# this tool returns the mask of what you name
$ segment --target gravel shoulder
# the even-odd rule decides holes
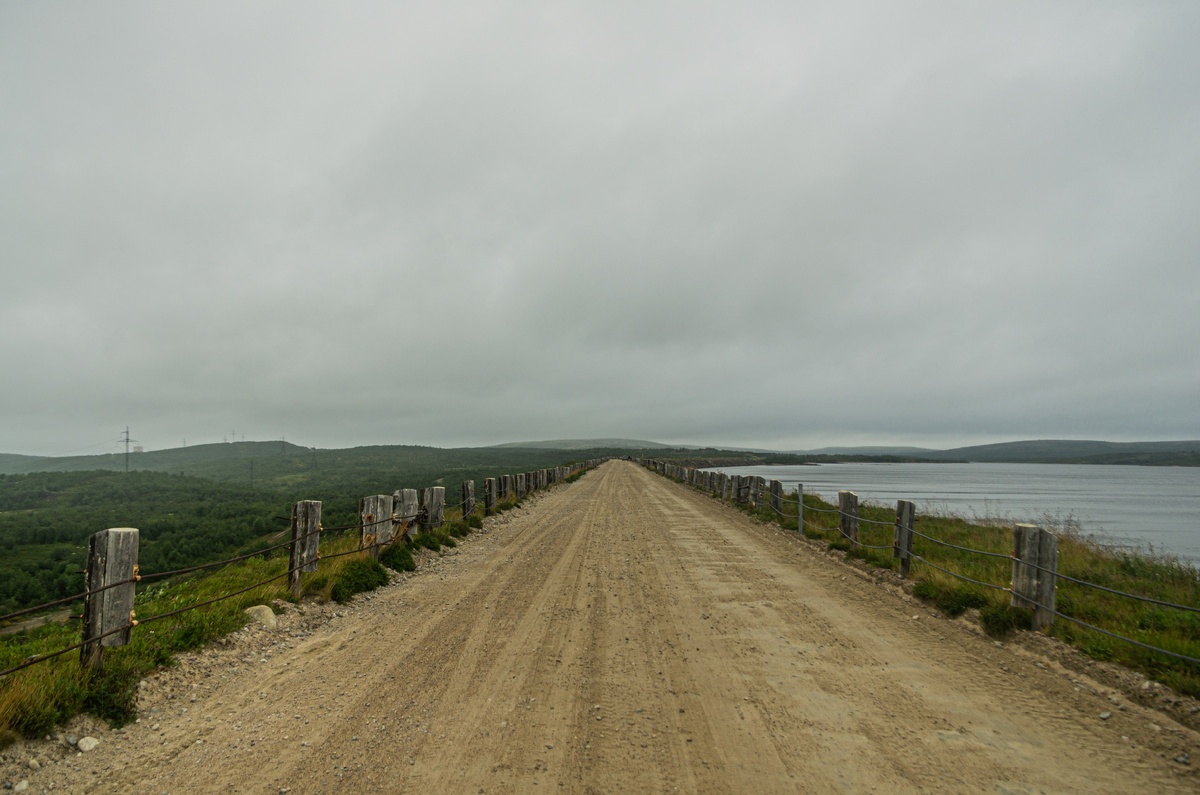
[[[821,548],[625,462],[612,461],[573,484],[557,487],[496,519],[449,554],[424,559],[421,570],[345,608],[311,605],[284,610],[278,631],[250,627],[144,682],[139,722],[114,733],[80,718],[69,732],[101,738],[97,749],[81,755],[58,739],[10,747],[0,763],[0,782],[28,781],[29,792],[264,793],[440,792],[523,793],[541,789],[577,793],[642,792],[1197,792],[1200,735],[1166,713],[1146,706],[1105,682],[1066,668],[1036,642],[995,643],[966,622],[941,619],[900,590],[823,553]]]

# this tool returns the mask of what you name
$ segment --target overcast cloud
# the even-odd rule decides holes
[[[1200,438],[1200,4],[1174,2],[788,2],[406,3],[3,3],[0,16],[0,453],[106,452],[126,425],[149,449],[221,440],[231,434],[325,447],[411,443],[455,446],[535,439],[614,436],[785,449],[856,443],[959,444],[1026,438]]]

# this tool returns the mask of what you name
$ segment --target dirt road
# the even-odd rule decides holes
[[[866,580],[790,534],[771,528],[626,462],[610,462],[573,485],[556,488],[429,569],[383,591],[303,638],[278,636],[250,659],[189,662],[193,674],[208,666],[196,689],[170,692],[137,726],[88,755],[66,760],[81,767],[62,783],[87,792],[412,793],[643,792],[1196,792],[1194,770],[1171,756],[1197,748],[1197,735],[1133,704],[1118,704]]]

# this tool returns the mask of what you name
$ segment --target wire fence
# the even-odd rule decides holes
[[[771,494],[766,504],[769,514],[779,518],[781,524],[787,519],[800,518],[800,527],[816,532],[834,532],[853,547],[869,550],[897,550],[898,541],[880,545],[865,543],[845,532],[840,521],[846,519],[872,526],[896,528],[898,523],[872,519],[838,508],[828,508],[803,502],[803,494],[798,491],[794,499]],[[1075,577],[1033,561],[1022,559],[1014,553],[1002,553],[958,544],[920,532],[911,527],[907,530],[915,537],[936,546],[987,559],[998,559],[1030,568],[1076,586],[1139,602],[1193,614],[1200,613],[1200,607],[1128,592]],[[1022,600],[1076,625],[1145,650],[1164,655],[1200,667],[1200,659],[1164,648],[1100,627],[1061,610],[1055,605],[1047,605],[1022,593]],[[725,493],[731,493],[733,501],[740,502],[738,485],[712,479],[698,481],[685,468],[668,465],[659,469],[659,462],[648,462],[647,466],[671,477],[673,472],[683,470],[678,479],[708,493],[719,500],[726,500]],[[911,559],[953,578],[984,588],[1013,594],[1013,587],[986,581],[947,567],[909,549],[907,553]],[[838,523],[832,527],[821,526],[802,517],[802,512],[838,516]],[[762,487],[765,483],[760,479],[751,484],[751,504],[756,507],[762,504]],[[774,505],[777,500],[797,507],[795,514],[782,511]]]
[[[266,557],[272,552],[285,548],[300,549],[300,543],[314,536],[329,536],[357,529],[362,535],[358,546],[350,550],[324,555],[316,552],[315,561],[331,560],[352,555],[362,555],[398,542],[405,537],[405,531],[415,519],[425,521],[430,515],[427,507],[414,514],[399,515],[394,512],[383,518],[366,520],[361,515],[357,522],[327,528],[318,523],[317,528],[280,543],[227,559],[171,570],[141,575],[136,564],[132,577],[66,597],[16,611],[0,617],[0,623],[95,596],[118,587],[152,582],[227,566],[258,557]],[[235,598],[285,578],[290,578],[308,564],[304,560],[297,565],[290,563],[286,570],[254,584],[210,599],[139,620],[132,611],[128,623],[55,651],[33,656],[13,666],[0,670],[0,678],[100,642],[105,638],[131,630],[135,627],[160,621]],[[380,539],[367,530],[387,524],[398,530],[394,535]],[[563,482],[572,475],[599,462],[592,461],[578,467],[560,467]],[[545,480],[547,487],[560,481],[547,475]],[[540,488],[536,486],[526,486],[526,495]],[[481,507],[482,503],[475,501],[472,508]],[[292,517],[274,517],[291,522]],[[516,496],[516,489],[510,489],[510,496]],[[455,507],[461,510],[466,503],[460,503]],[[271,540],[288,531],[272,535]]]

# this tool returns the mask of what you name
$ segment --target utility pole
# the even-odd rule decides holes
[[[123,441],[125,445],[125,472],[129,472],[129,459],[130,447],[131,441],[135,443],[139,440],[132,440],[130,437],[130,430],[128,426],[125,430],[122,438],[117,441]]]

